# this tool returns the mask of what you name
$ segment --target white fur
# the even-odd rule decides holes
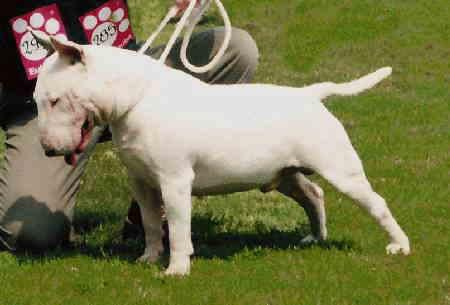
[[[285,168],[308,168],[320,174],[338,189],[352,198],[370,213],[390,236],[391,243],[386,248],[388,252],[410,254],[409,240],[391,214],[383,198],[373,191],[366,177],[361,163],[342,125],[321,103],[321,99],[334,94],[347,95],[356,94],[372,87],[391,73],[391,68],[384,68],[357,80],[344,84],[322,83],[300,88],[258,84],[250,85],[208,85],[182,72],[166,67],[147,57],[128,51],[113,48],[82,46],[83,62],[70,67],[63,55],[53,55],[45,62],[38,79],[35,96],[39,111],[40,129],[44,148],[66,152],[75,149],[75,135],[80,129],[72,115],[93,113],[98,124],[109,123],[113,136],[113,140],[128,171],[134,192],[141,206],[147,244],[142,260],[154,261],[162,251],[161,236],[161,206],[164,205],[170,233],[170,263],[166,273],[182,275],[190,272],[189,256],[193,253],[191,238],[191,195],[211,195],[250,190],[274,183]],[[316,198],[324,219],[322,189],[305,178],[302,183]],[[61,106],[48,108],[49,98],[62,98]],[[74,112],[63,104],[76,103]],[[305,241],[315,240],[308,236]]]

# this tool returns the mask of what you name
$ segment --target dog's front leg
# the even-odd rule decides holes
[[[145,236],[146,247],[143,255],[138,258],[138,262],[152,263],[157,261],[164,249],[162,241],[163,232],[162,229],[162,222],[163,212],[161,196],[157,190],[151,188],[143,181],[136,178],[130,177],[132,190],[140,208]]]
[[[187,275],[190,271],[190,257],[193,253],[193,248],[191,238],[191,198],[193,175],[188,174],[186,175],[180,175],[174,178],[164,179],[161,185],[161,191],[163,200],[165,207],[166,217],[168,222],[170,247],[170,260],[169,265],[165,273],[167,275]]]

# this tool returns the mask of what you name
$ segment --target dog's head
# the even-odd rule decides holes
[[[38,109],[38,125],[41,143],[47,155],[63,155],[70,156],[67,160],[72,164],[76,162],[75,156],[83,151],[89,142],[94,124],[94,115],[90,101],[92,91],[89,77],[84,47],[73,42],[43,35],[39,33],[34,33],[35,37],[42,46],[54,53],[47,58],[42,67],[39,74],[34,94],[34,98]]]
[[[35,32],[29,29],[35,37],[39,44],[53,53],[44,62],[39,72],[34,94],[34,98],[38,109],[38,125],[41,144],[48,155],[66,155],[68,163],[74,164],[79,154],[84,151],[91,139],[94,124],[111,124],[127,115],[155,86],[152,76],[160,72],[164,67],[146,56],[140,56],[135,52],[113,47],[102,47],[87,45],[81,45],[55,37],[50,37],[41,32]]]

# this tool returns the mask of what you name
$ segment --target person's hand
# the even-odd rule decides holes
[[[201,0],[175,0],[175,5],[177,6],[178,10],[177,17],[179,17],[182,15],[189,5],[191,1],[196,1],[196,7],[200,6],[201,2]]]

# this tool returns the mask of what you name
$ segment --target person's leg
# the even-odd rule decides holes
[[[233,28],[232,36],[229,46],[224,55],[217,65],[211,71],[201,74],[195,74],[185,68],[180,59],[181,40],[178,40],[171,51],[166,62],[167,65],[190,74],[203,81],[212,84],[228,84],[247,83],[251,81],[258,65],[259,53],[257,46],[255,42],[248,32],[241,29]],[[190,62],[197,66],[202,66],[208,63],[215,55],[220,48],[224,38],[224,28],[216,28],[210,30],[198,33],[193,35],[187,51],[187,56]],[[143,234],[140,211],[137,202],[133,200],[128,211],[128,215],[123,228],[123,239],[130,238]],[[146,52],[150,57],[159,58],[165,47],[166,46],[159,46]]]
[[[4,125],[6,136],[6,149],[0,175],[0,247],[9,248],[21,248],[42,251],[48,249],[68,240],[70,233],[76,194],[79,187],[80,178],[85,168],[88,153],[81,158],[77,166],[73,167],[66,164],[63,157],[46,157],[39,141],[36,113],[36,108],[31,105],[27,111],[9,118]],[[19,97],[5,96],[14,99]],[[101,132],[97,131],[96,139]]]

